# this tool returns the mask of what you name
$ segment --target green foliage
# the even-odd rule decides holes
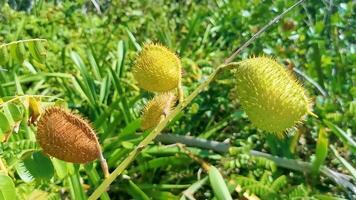
[[[215,195],[218,200],[232,200],[232,198],[225,182],[224,179],[219,171],[216,167],[212,166],[211,165],[208,172],[210,183]]]
[[[11,200],[16,199],[15,185],[10,177],[6,175],[1,172],[0,173],[0,199],[3,200]]]
[[[243,191],[247,191],[248,193],[255,194],[263,199],[273,199],[278,197],[278,193],[287,183],[286,177],[285,176],[281,176],[276,179],[272,182],[270,178],[271,178],[268,172],[266,172],[261,176],[260,180],[255,180],[254,177],[245,177],[241,176],[236,178],[236,182],[242,187]]]
[[[37,67],[42,68],[45,66],[42,64],[45,60],[46,54],[46,50],[43,43],[47,41],[43,39],[31,39],[27,40],[21,40],[5,44],[0,45],[0,65],[16,65],[14,64],[22,65],[26,59],[30,60],[30,64],[29,62],[25,65],[34,70],[34,66]]]
[[[31,155],[32,156],[27,158],[23,160],[24,165],[30,174],[37,179],[44,179],[48,180],[51,179],[54,173],[54,168],[51,161],[48,157],[46,157],[40,152],[36,152]]]
[[[316,152],[314,160],[312,164],[312,173],[316,174],[318,173],[321,166],[324,162],[327,156],[328,150],[328,146],[329,142],[328,141],[328,137],[326,133],[325,129],[321,128],[319,131],[317,143],[316,148]]]

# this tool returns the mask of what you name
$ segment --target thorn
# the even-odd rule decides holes
[[[319,118],[316,114],[311,111],[308,111],[308,115],[309,114],[314,117],[318,119]]]

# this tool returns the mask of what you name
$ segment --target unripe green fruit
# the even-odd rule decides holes
[[[282,133],[289,129],[294,127],[310,110],[309,100],[300,84],[296,81],[292,74],[274,60],[267,57],[257,57],[242,61],[236,70],[237,90],[237,95],[243,108],[245,110],[251,121],[256,127],[269,132],[278,133]]]
[[[160,45],[154,44],[147,44],[140,53],[137,58],[135,66],[133,70],[133,74],[135,78],[138,82],[139,87],[152,92],[166,92],[171,90],[177,88],[181,80],[181,64],[179,58],[172,52],[165,47]]]
[[[146,104],[145,108],[144,108],[141,120],[141,129],[144,130],[150,129],[156,127],[160,121],[162,116],[167,115],[168,115],[174,105],[176,97],[175,96],[172,92],[168,92],[170,93],[163,93],[159,94],[156,96]]]

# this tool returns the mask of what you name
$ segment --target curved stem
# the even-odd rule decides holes
[[[231,63],[227,65],[221,65],[215,69],[213,73],[209,75],[206,81],[197,87],[186,99],[179,103],[177,107],[165,118],[156,126],[156,128],[151,131],[138,145],[117,167],[102,183],[94,192],[89,198],[89,200],[94,200],[99,198],[100,196],[110,185],[127,167],[135,158],[141,150],[147,146],[152,140],[156,138],[157,135],[161,133],[161,132],[172,119],[176,116],[200,93],[213,81],[216,76],[222,69],[227,68],[238,65],[238,63]]]

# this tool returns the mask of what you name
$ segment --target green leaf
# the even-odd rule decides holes
[[[38,62],[42,63],[44,59],[44,54],[45,56],[46,52],[41,42],[42,41],[31,41],[33,42],[28,42],[27,45],[31,56]]]
[[[52,163],[50,159],[46,156],[45,156],[40,152],[36,152],[31,155],[31,156],[27,158],[23,161],[26,168],[34,178],[39,179],[43,179],[48,180],[52,178],[54,174],[54,168]]]
[[[97,96],[95,90],[95,86],[94,81],[90,75],[89,74],[88,70],[85,65],[82,59],[79,54],[74,51],[72,51],[70,55],[77,68],[80,72],[82,77],[83,77],[83,81],[82,82],[78,81],[79,85],[80,83],[82,87],[88,96],[91,101],[93,105],[96,105]]]
[[[356,142],[344,131],[339,127],[331,122],[326,120],[322,120],[343,143],[349,146],[353,154],[354,153],[355,155],[356,151]]]
[[[87,198],[83,189],[82,185],[80,181],[80,177],[78,169],[79,167],[74,166],[76,167],[75,172],[68,177],[69,187],[72,199],[80,200],[84,200],[87,199]]]
[[[332,150],[334,154],[346,168],[351,174],[356,180],[356,170],[349,162],[339,155],[339,154],[335,148],[331,145],[330,147]]]
[[[52,162],[56,173],[59,179],[63,179],[68,175],[69,171],[67,162],[65,162],[55,158],[52,158]]]
[[[15,186],[11,178],[4,174],[5,173],[0,173],[0,200],[15,200],[17,199],[16,194]]]
[[[215,195],[218,200],[232,200],[232,198],[227,186],[222,176],[217,168],[213,166],[211,166],[208,172],[209,176],[210,184],[213,190]]]
[[[141,51],[142,48],[141,47],[138,43],[135,37],[132,33],[128,28],[125,28],[126,31],[128,35],[130,40],[134,45],[137,51]]]
[[[5,65],[7,63],[10,56],[9,57],[9,53],[7,49],[8,48],[0,48],[0,65]]]
[[[22,64],[25,58],[24,51],[25,53],[24,47],[22,43],[14,43],[9,46],[11,58],[12,58],[14,62],[21,64]]]
[[[21,163],[18,163],[15,167],[17,173],[21,179],[22,180],[27,183],[34,181],[34,177],[32,175],[26,167],[23,162],[19,162]]]
[[[4,135],[5,133],[5,135],[10,133],[12,130],[11,126],[9,121],[3,112],[0,112],[0,130]]]
[[[9,123],[12,130],[16,133],[19,131],[20,122],[22,121],[23,117],[23,113],[21,109],[19,109],[23,107],[19,107],[15,104],[10,102],[4,106],[4,113],[7,118]]]
[[[184,191],[182,197],[181,196],[180,200],[184,200],[186,195],[184,194],[190,194],[192,195],[202,187],[205,185],[208,179],[208,176],[207,176],[202,179],[194,183],[188,188]]]
[[[33,191],[28,195],[27,199],[30,200],[48,200],[49,198],[49,194],[47,192],[39,190],[35,190]]]
[[[312,163],[312,173],[315,175],[319,173],[319,170],[321,166],[324,162],[327,156],[328,148],[328,138],[326,132],[324,128],[320,128],[317,142],[315,158],[313,162]]]
[[[119,75],[120,79],[123,75],[124,69],[124,64],[126,51],[125,44],[121,39],[118,43],[118,48],[117,52],[118,60],[117,64],[116,71]]]
[[[23,118],[23,113],[21,109],[17,105],[13,103],[8,103],[6,107],[11,115],[12,118],[14,122],[18,122],[22,120]]]
[[[277,191],[278,191],[287,184],[287,180],[286,176],[283,175],[274,180],[271,186],[272,190]]]
[[[136,200],[148,200],[150,199],[136,184],[130,180],[129,179],[128,191],[132,197]]]

